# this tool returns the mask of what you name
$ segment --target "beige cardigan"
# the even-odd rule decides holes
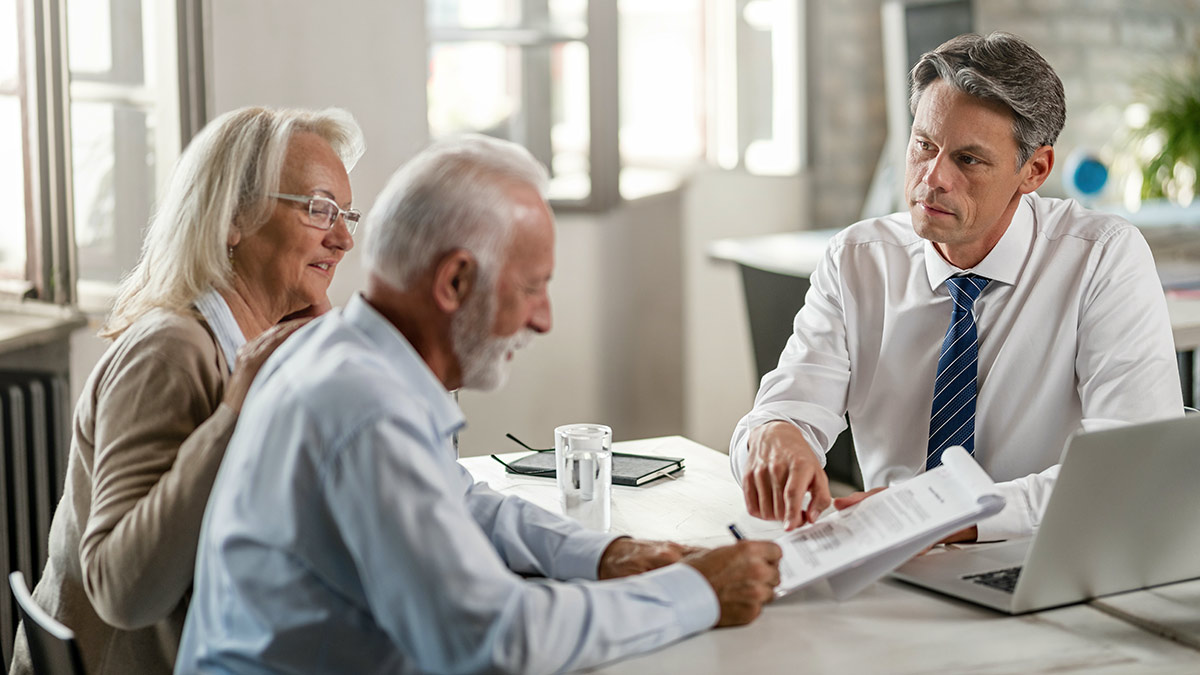
[[[154,311],[133,324],[109,347],[89,377],[75,409],[72,441],[64,491],[50,529],[48,564],[33,594],[39,605],[76,632],[88,674],[171,673],[187,609],[200,526],[209,493],[236,419],[236,411],[220,404],[229,375],[226,359],[206,324],[197,317]],[[23,631],[18,631],[11,674],[32,673]]]

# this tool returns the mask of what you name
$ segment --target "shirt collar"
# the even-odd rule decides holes
[[[1032,244],[1034,228],[1034,213],[1028,196],[1022,196],[1008,228],[993,248],[981,262],[969,270],[960,269],[945,260],[929,240],[924,240],[926,270],[931,288],[935,293],[948,278],[968,272],[980,275],[993,281],[1011,285],[1015,284]]]
[[[395,367],[398,374],[404,378],[406,386],[411,387],[418,396],[428,401],[435,426],[442,435],[449,437],[465,426],[465,417],[457,403],[407,339],[392,323],[367,302],[360,293],[355,293],[342,311],[346,321],[366,335],[367,339],[379,348],[386,359]]]
[[[224,355],[228,371],[232,373],[235,363],[238,350],[246,343],[245,337],[233,316],[229,306],[221,295],[214,289],[210,289],[195,300],[194,305],[201,315],[214,335],[221,350]]]

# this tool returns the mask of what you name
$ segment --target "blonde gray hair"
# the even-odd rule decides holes
[[[278,190],[290,140],[296,133],[312,132],[328,142],[349,172],[365,150],[361,129],[350,113],[341,109],[309,110],[248,107],[223,114],[205,126],[182,153],[146,231],[138,264],[121,281],[114,307],[100,334],[114,339],[147,312],[155,308],[184,313],[208,288],[226,289],[234,273],[226,250],[231,230],[247,237],[268,220],[274,206],[267,193]]]
[[[490,289],[502,260],[504,249],[510,240],[516,212],[508,192],[514,184],[531,186],[545,200],[549,178],[546,170],[525,148],[510,142],[479,135],[465,135],[433,144],[396,172],[366,218],[365,265],[381,279],[399,290],[405,290],[442,256],[455,249],[466,249],[476,259],[479,271],[478,288]]]

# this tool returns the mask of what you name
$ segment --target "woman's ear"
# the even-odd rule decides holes
[[[440,309],[450,315],[459,309],[473,290],[478,270],[477,260],[465,249],[456,249],[445,255],[436,265],[433,283],[433,292],[435,301]]]
[[[235,225],[231,225],[227,237],[227,247],[231,249],[237,246],[242,236],[239,228]]]

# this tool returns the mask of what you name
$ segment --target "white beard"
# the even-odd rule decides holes
[[[491,289],[481,289],[482,292],[467,301],[451,322],[451,343],[462,372],[462,388],[489,391],[497,389],[505,383],[508,377],[510,355],[529,344],[534,335],[534,331],[526,328],[506,337],[491,336],[491,327],[495,313],[495,303]]]

